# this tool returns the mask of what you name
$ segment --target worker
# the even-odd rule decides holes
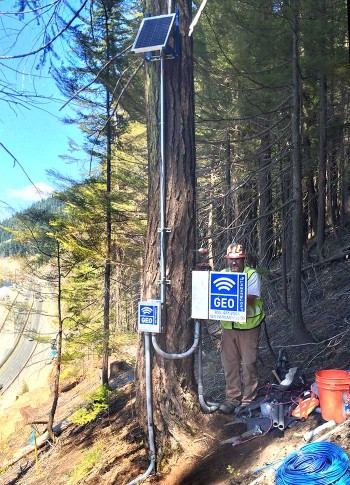
[[[261,278],[255,269],[245,265],[245,259],[246,255],[241,244],[232,243],[228,246],[226,255],[227,267],[223,272],[247,273],[247,315],[246,322],[221,321],[222,330],[221,347],[221,357],[225,375],[226,385],[226,396],[219,408],[220,412],[227,414],[240,411],[256,398],[258,383],[257,364],[259,339],[261,324],[265,317],[262,301],[260,297],[261,289]]]

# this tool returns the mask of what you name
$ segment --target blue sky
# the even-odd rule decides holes
[[[68,154],[69,148],[68,138],[75,140],[78,144],[82,144],[82,135],[76,126],[63,124],[61,118],[69,115],[70,107],[59,111],[65,101],[55,85],[54,81],[47,73],[45,68],[40,72],[33,68],[38,59],[28,57],[24,60],[0,60],[0,77],[1,89],[5,86],[8,90],[14,88],[18,91],[30,91],[52,99],[45,101],[40,101],[40,106],[29,106],[24,103],[20,106],[8,103],[1,91],[0,102],[0,164],[1,168],[0,187],[0,221],[9,215],[9,206],[17,210],[21,210],[41,198],[46,197],[55,187],[55,183],[47,176],[46,169],[52,169],[70,177],[79,178],[81,168],[74,164],[68,164],[59,156]],[[0,55],[12,55],[18,52],[26,52],[32,41],[31,36],[35,29],[35,22],[29,31],[24,31],[23,36],[20,41],[16,40],[16,46],[9,33],[17,31],[19,20],[0,13]],[[14,1],[2,0],[0,4],[0,11],[3,12],[9,8],[13,9]],[[3,40],[6,33],[7,43]],[[14,157],[19,163],[14,164]]]
[[[46,169],[53,169],[65,175],[79,177],[79,166],[65,163],[60,156],[68,153],[69,149],[68,137],[81,142],[81,134],[76,127],[63,124],[59,117],[63,116],[58,112],[59,104],[55,102],[49,102],[44,111],[35,107],[15,112],[8,106],[1,102],[0,117],[0,142],[6,149],[0,146],[1,175],[0,180],[0,216],[8,204],[17,210],[24,208],[43,197],[55,187],[54,182],[47,176]],[[46,93],[56,91],[53,82],[47,82],[47,88]],[[32,181],[38,189],[43,190],[41,195],[33,186]],[[15,163],[13,157],[20,163]]]

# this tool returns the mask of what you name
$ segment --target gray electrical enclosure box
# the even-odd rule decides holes
[[[198,271],[194,270],[192,273],[192,300],[191,317],[194,319],[208,319],[209,295],[209,271]]]
[[[160,300],[147,300],[149,301],[139,302],[138,305],[139,312],[138,313],[138,330],[143,332],[158,333],[162,332],[161,323],[161,304]]]

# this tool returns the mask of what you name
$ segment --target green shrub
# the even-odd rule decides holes
[[[25,382],[24,382],[21,389],[19,393],[19,395],[22,395],[28,392],[29,390],[28,384]]]
[[[108,409],[108,402],[111,392],[106,385],[101,385],[94,393],[85,397],[88,401],[86,405],[82,408],[76,411],[69,419],[69,421],[77,425],[81,426],[86,424],[96,419],[98,415]]]
[[[68,364],[65,362],[63,365],[63,369],[61,370],[60,379],[62,380],[73,377],[76,378],[76,377],[81,375],[82,373],[82,366],[80,361],[73,361]]]

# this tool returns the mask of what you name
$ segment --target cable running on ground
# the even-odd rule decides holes
[[[314,442],[306,445],[288,456],[277,470],[275,477],[276,485],[307,485],[311,484],[316,485],[350,485],[350,477],[349,458],[343,449],[334,443],[326,442]]]

